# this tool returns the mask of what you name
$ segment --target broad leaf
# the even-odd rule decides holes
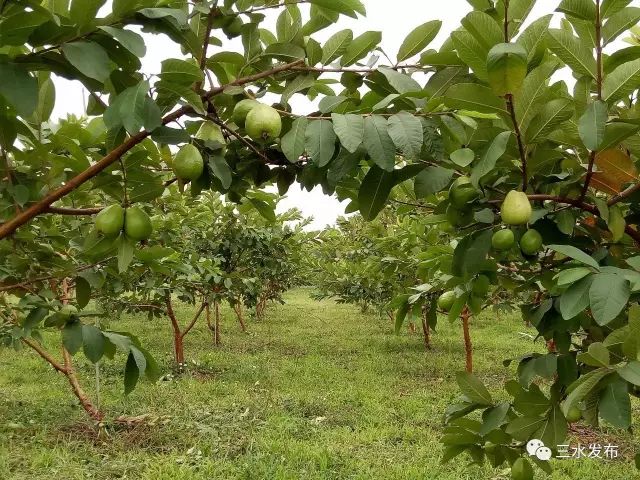
[[[349,114],[344,115],[333,113],[331,116],[333,123],[334,130],[344,148],[351,153],[355,153],[362,144],[364,137],[364,119],[361,115]]]
[[[605,129],[608,118],[608,112],[607,103],[597,100],[589,104],[579,121],[578,130],[582,141],[587,149],[594,151],[599,149],[605,137]]]
[[[309,156],[318,167],[323,167],[329,163],[335,152],[335,148],[336,136],[334,132],[332,122],[325,120],[314,120],[309,123],[306,129],[305,138],[305,144],[306,150]]]
[[[438,20],[433,20],[425,23],[415,28],[405,39],[400,47],[397,56],[398,63],[416,55],[422,51],[437,35],[442,25],[442,22]]]
[[[387,120],[383,117],[375,115],[364,118],[364,134],[363,143],[369,155],[376,165],[386,171],[393,171],[395,164],[395,146],[388,132],[388,125]]]
[[[370,168],[361,185],[358,194],[358,201],[360,212],[364,219],[368,221],[375,219],[384,206],[392,189],[395,184],[395,177],[393,173],[385,171],[375,166]]]

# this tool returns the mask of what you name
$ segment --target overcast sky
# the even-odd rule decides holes
[[[460,23],[460,19],[471,10],[466,0],[363,0],[367,10],[367,17],[356,20],[341,16],[338,24],[313,36],[322,44],[331,34],[340,29],[351,28],[356,36],[366,30],[378,30],[383,32],[382,48],[390,55],[394,56],[405,37],[415,27],[429,20],[440,19],[444,23],[440,33],[431,46],[438,47]],[[343,214],[346,202],[342,204],[334,198],[325,196],[319,188],[310,193],[300,190],[297,185],[293,185],[286,197],[279,205],[279,210],[297,207],[307,216],[315,218],[309,228],[320,229],[328,224],[333,224],[338,217]],[[142,59],[143,71],[147,73],[156,73],[160,71],[160,62],[167,58],[179,58],[183,57],[178,47],[171,41],[160,35],[145,35],[147,44],[147,55]],[[57,79],[57,100],[53,116],[54,120],[71,112],[81,116],[84,110],[82,89],[78,83]],[[529,18],[535,18],[554,11],[560,0],[538,0],[534,9]],[[313,111],[313,107],[302,95],[296,95],[291,101],[294,111],[304,113]],[[242,51],[242,47],[238,39],[229,42],[223,34],[224,47],[220,49]],[[275,16],[268,16],[269,25],[275,25]],[[634,0],[633,5],[640,5],[640,0]],[[215,53],[216,49],[211,47],[210,54]]]

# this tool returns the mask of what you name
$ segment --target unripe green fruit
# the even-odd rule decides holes
[[[172,168],[177,177],[184,181],[194,180],[198,178],[202,175],[204,168],[204,162],[200,152],[194,145],[188,144],[181,148],[174,158]]]
[[[280,134],[282,127],[282,122],[279,113],[273,108],[269,106],[260,104],[254,107],[247,115],[245,124],[245,128],[248,135],[255,140],[264,140],[277,138]]]
[[[128,237],[134,240],[139,241],[148,239],[151,235],[153,228],[149,216],[141,209],[137,207],[131,207],[126,210],[125,217],[125,223],[124,227],[125,233]]]
[[[533,469],[530,464],[526,459],[522,458],[518,458],[512,465],[511,470],[511,475],[513,480],[533,480]]]
[[[121,206],[116,204],[117,205],[112,205],[100,211],[96,216],[95,223],[96,230],[106,236],[116,236],[122,231],[125,219],[125,211]]]
[[[472,222],[473,218],[473,212],[467,209],[461,210],[452,205],[448,205],[446,212],[446,217],[448,222],[454,227],[462,227],[466,226]]]
[[[500,251],[505,251],[510,249],[514,246],[515,242],[515,237],[513,232],[509,229],[503,229],[494,233],[492,237],[492,246],[495,250]]]
[[[526,193],[518,191],[512,190],[506,196],[501,207],[501,212],[502,220],[505,224],[512,225],[522,225],[527,223],[530,221],[532,213],[532,208]]]
[[[572,406],[567,413],[565,417],[568,423],[574,423],[578,421],[582,418],[582,414],[581,410],[577,407],[576,406]]]
[[[473,282],[472,289],[473,294],[479,297],[484,297],[488,292],[490,288],[491,284],[490,279],[485,275],[480,274]]]
[[[522,251],[525,255],[533,255],[537,253],[541,249],[543,241],[542,237],[538,231],[534,229],[530,229],[520,238],[520,247]]]
[[[444,311],[449,311],[452,307],[455,302],[456,298],[454,291],[447,291],[440,295],[437,301],[438,308]]]
[[[252,109],[261,104],[257,101],[252,99],[244,99],[237,103],[234,108],[232,116],[232,119],[235,124],[244,129],[246,118],[247,116]]]
[[[453,182],[449,190],[449,199],[451,204],[460,209],[466,207],[468,203],[472,202],[479,197],[479,192],[472,184],[470,179],[465,176],[461,176]]]

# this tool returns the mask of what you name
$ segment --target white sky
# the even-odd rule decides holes
[[[363,0],[367,10],[367,17],[356,20],[341,15],[339,23],[313,36],[322,44],[335,31],[346,28],[351,28],[356,36],[368,30],[378,30],[383,32],[382,47],[393,59],[406,35],[415,27],[429,20],[440,19],[443,23],[440,33],[429,48],[436,48],[460,25],[460,21],[471,9],[466,0],[367,0]],[[315,221],[307,228],[320,229],[329,224],[334,224],[337,218],[343,214],[347,202],[340,203],[336,198],[324,195],[320,187],[311,192],[301,191],[298,185],[293,184],[286,197],[279,205],[279,211],[295,207],[301,210],[304,216],[313,217]],[[183,58],[180,50],[172,41],[161,35],[146,35],[147,54],[142,60],[142,68],[145,73],[156,73],[160,71],[160,62],[167,58]],[[78,82],[72,82],[62,79],[56,79],[57,100],[53,115],[53,120],[71,113],[82,115],[84,111],[82,88]],[[538,0],[529,18],[534,19],[545,14],[553,13],[560,0]],[[295,95],[291,101],[295,112],[308,112],[313,110],[307,99],[300,95]],[[222,35],[224,47],[211,47],[210,54],[215,53],[217,49],[243,51],[238,39],[229,41]],[[267,26],[275,26],[275,15],[268,16]],[[639,4],[640,0],[636,0],[632,4]]]

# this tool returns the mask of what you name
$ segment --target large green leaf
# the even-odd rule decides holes
[[[403,42],[398,52],[397,57],[398,63],[416,55],[422,51],[437,35],[442,25],[441,20],[434,20],[425,23],[417,27],[412,31],[408,35]]]
[[[105,348],[105,338],[103,334],[99,329],[92,325],[82,325],[82,345],[84,354],[91,362],[96,363],[102,358]]]
[[[364,219],[368,221],[375,219],[384,206],[395,183],[395,175],[391,172],[385,171],[375,166],[370,168],[361,185],[358,194],[358,202],[360,212]]]
[[[606,325],[616,318],[626,306],[630,296],[630,290],[629,283],[624,276],[608,273],[600,273],[595,275],[590,290],[589,294],[591,310],[595,321],[600,325]]]
[[[470,373],[466,372],[458,372],[456,375],[456,380],[463,394],[472,402],[487,406],[492,405],[493,401],[491,395],[485,386],[477,377]]]
[[[487,13],[479,11],[472,11],[463,18],[461,22],[466,31],[470,33],[475,39],[487,52],[495,45],[504,41],[504,35],[501,26],[498,22]]]
[[[366,11],[364,6],[360,0],[310,0],[311,3],[325,9],[333,11],[355,18],[357,18],[357,14],[366,15]]]
[[[167,59],[162,62],[162,67],[160,77],[163,81],[181,85],[189,85],[203,80],[203,73],[195,62],[188,61],[177,59]]]
[[[91,23],[97,16],[99,10],[106,2],[106,0],[72,0],[69,9],[69,16],[72,21],[82,25]]]
[[[454,85],[447,90],[444,100],[446,106],[455,109],[462,109],[474,111],[482,113],[498,113],[507,114],[504,102],[494,94],[491,88],[472,83],[462,83]]]
[[[38,101],[38,80],[32,77],[25,68],[16,64],[0,62],[0,94],[8,104],[12,105],[21,116],[26,117],[31,115],[37,107]]]
[[[333,113],[331,116],[333,123],[334,130],[345,149],[351,153],[355,153],[362,144],[364,136],[364,119],[361,115],[349,114],[344,115]]]
[[[430,166],[426,168],[415,177],[414,190],[417,198],[423,198],[443,190],[447,186],[448,186],[455,171],[437,166]]]
[[[605,44],[612,42],[614,40],[620,35],[637,24],[640,19],[640,8],[634,7],[627,7],[612,15],[606,22],[602,28],[602,37]]]
[[[397,148],[403,152],[406,157],[413,159],[419,157],[423,143],[423,133],[422,124],[418,118],[407,112],[401,112],[390,117],[388,121],[388,132]]]
[[[487,256],[491,248],[491,239],[493,232],[490,230],[480,230],[466,236],[459,242],[454,251],[453,259],[451,269],[453,274],[458,277],[469,278],[478,273],[485,264]]]
[[[572,258],[584,264],[592,267],[599,271],[600,267],[598,263],[595,259],[576,247],[569,245],[553,245],[548,245],[548,248],[564,255]]]
[[[138,34],[132,31],[108,26],[103,26],[99,28],[109,34],[125,48],[138,57],[143,57],[146,53],[146,46],[142,37]]]
[[[376,115],[365,117],[363,144],[372,160],[382,169],[388,171],[393,171],[395,164],[395,155],[396,151],[395,146],[388,132],[388,124],[386,118]]]
[[[607,103],[597,100],[587,106],[587,108],[579,121],[578,130],[582,141],[587,149],[594,151],[599,149],[605,137],[605,130],[608,117],[608,112]]]
[[[451,39],[459,58],[467,65],[468,65],[478,78],[482,81],[486,82],[488,77],[486,67],[486,59],[489,48],[481,44],[475,39],[473,35],[465,31],[460,30],[451,33]]]
[[[565,30],[555,29],[549,29],[548,45],[551,51],[555,54],[577,74],[590,76],[595,79],[596,77],[596,62],[592,52],[587,46],[571,33]]]
[[[623,429],[628,429],[631,425],[631,406],[627,383],[619,380],[609,383],[600,394],[599,411],[600,417],[615,427]]]
[[[622,9],[631,3],[632,0],[603,0],[601,6],[601,17],[604,19],[609,17]]]
[[[603,98],[607,103],[615,103],[624,98],[640,87],[640,59],[638,59],[621,65],[605,77],[602,90]]]
[[[346,29],[337,32],[328,39],[323,48],[323,53],[321,63],[325,65],[342,56],[353,39],[353,31]]]
[[[564,13],[567,15],[575,17],[584,20],[595,21],[596,12],[595,5],[592,0],[562,0],[560,4],[557,8],[557,11]]]
[[[78,321],[73,321],[66,323],[62,330],[62,342],[65,349],[73,356],[82,346],[83,341],[82,334],[82,323]]]
[[[506,150],[508,142],[511,137],[511,131],[505,131],[498,134],[484,152],[479,161],[473,168],[471,175],[471,182],[476,186],[478,186],[482,177],[489,173],[493,170],[498,159],[500,159]]]
[[[104,48],[96,43],[85,41],[78,41],[76,42],[66,43],[62,45],[61,50],[68,61],[72,65],[79,71],[86,76],[104,83],[109,76],[111,71],[111,62]]]
[[[325,120],[315,120],[310,122],[306,129],[305,138],[305,144],[308,155],[318,167],[323,167],[329,163],[335,152],[335,148],[336,136],[334,132],[332,122]]]
[[[341,66],[347,66],[352,65],[373,51],[375,47],[379,44],[382,39],[382,33],[378,31],[368,31],[353,39],[348,45],[341,59]]]
[[[525,136],[527,143],[540,143],[546,139],[546,137],[557,129],[565,122],[573,117],[574,113],[574,108],[571,100],[564,98],[560,98],[549,101],[545,104],[537,115],[533,118],[526,131]]]
[[[293,121],[291,128],[281,139],[281,148],[287,159],[292,163],[298,163],[302,154],[304,153],[305,147],[305,137],[308,124],[308,121],[306,117],[300,117]]]
[[[160,111],[149,107],[149,102],[154,102],[146,95],[149,87],[147,81],[143,81],[138,84],[123,91],[118,96],[114,98],[104,114],[104,121],[108,128],[113,128],[122,125],[130,134],[134,134],[140,131],[143,126],[151,131],[161,125],[161,116]]]

